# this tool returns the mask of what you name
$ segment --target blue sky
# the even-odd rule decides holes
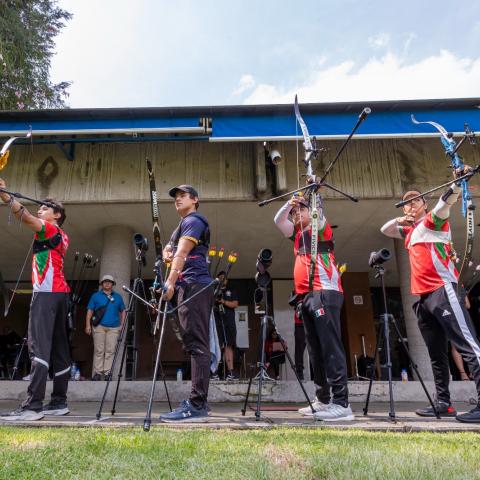
[[[297,92],[301,102],[353,101],[415,98],[480,97],[480,1],[467,2],[406,0],[394,2],[371,0],[290,1],[284,0],[168,0],[60,0],[58,4],[75,15],[57,39],[57,54],[52,64],[53,81],[68,80],[73,81],[68,102],[71,107],[118,107],[290,103]]]

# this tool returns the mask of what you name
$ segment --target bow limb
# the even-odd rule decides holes
[[[155,292],[162,287],[164,282],[162,274],[163,250],[161,239],[161,232],[159,224],[160,220],[158,205],[158,197],[155,178],[152,165],[148,157],[146,160],[147,171],[149,178],[150,195],[151,205],[152,227],[154,242],[155,256],[156,256],[154,269],[155,275],[154,281],[151,288],[151,303],[156,304]],[[159,318],[158,315],[153,331],[154,336],[159,326]],[[168,268],[166,274],[168,273]]]
[[[22,136],[12,137],[4,143],[3,147],[0,151],[0,170],[3,170],[7,164],[10,152],[10,147],[16,140],[30,138],[32,135],[32,130],[30,127],[30,131],[26,134]]]
[[[311,221],[311,237],[310,256],[309,279],[309,291],[313,292],[315,272],[317,261],[318,239],[318,221],[317,192],[317,186],[312,186],[310,190],[309,210]],[[304,163],[307,170],[307,182],[315,182],[315,176],[312,165],[312,158],[315,158],[317,154],[316,144],[312,143],[307,126],[301,115],[298,103],[298,99],[296,94],[295,99],[294,108],[296,119],[301,128],[304,141],[304,146],[305,156]],[[301,225],[303,246],[306,247],[305,242],[305,238],[303,225]]]
[[[466,271],[470,265],[473,254],[474,234],[475,221],[474,218],[474,207],[473,209],[471,200],[468,207],[467,205],[466,228],[466,237],[464,254],[459,271],[458,283],[459,287],[463,282],[463,278],[465,277]]]
[[[438,123],[433,121],[418,121],[412,113],[411,118],[412,122],[417,125],[427,124],[432,126],[438,130],[444,140],[449,142],[449,143],[453,142],[453,139],[448,136],[448,133],[444,127]]]
[[[462,214],[466,219],[466,241],[464,253],[459,271],[458,284],[459,288],[462,284],[462,279],[471,261],[473,252],[474,230],[474,223],[475,225],[474,214],[475,206],[468,185],[468,179],[464,178],[459,182],[462,190]],[[427,124],[432,126],[441,134],[440,138],[446,154],[450,159],[452,166],[455,170],[462,169],[464,164],[461,158],[457,153],[457,142],[451,137],[443,126],[436,122],[430,121],[417,121],[413,114],[411,116],[412,122],[416,124]],[[469,135],[468,130],[465,135]]]
[[[304,163],[307,169],[307,175],[310,179],[314,178],[312,167],[312,157],[315,157],[317,152],[312,143],[311,138],[309,134],[307,126],[300,113],[297,94],[295,98],[294,108],[296,119],[301,128],[304,141],[304,148],[305,154]]]

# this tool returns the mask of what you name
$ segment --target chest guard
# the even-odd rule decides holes
[[[298,249],[296,254],[299,255],[311,254],[311,232],[304,232],[304,234],[299,233],[298,240]],[[317,243],[317,253],[329,253],[334,251],[334,243],[333,239],[326,241],[319,240]]]
[[[32,249],[34,255],[43,251],[56,249],[60,245],[62,241],[62,236],[58,227],[57,228],[57,233],[51,237],[45,240],[39,240],[35,239],[33,243]]]

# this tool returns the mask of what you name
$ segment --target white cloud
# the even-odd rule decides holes
[[[240,79],[236,88],[233,92],[233,95],[240,95],[248,90],[251,90],[255,85],[255,81],[253,76],[249,74],[244,74]]]
[[[354,61],[346,61],[329,67],[319,66],[310,72],[304,84],[291,88],[268,84],[258,84],[255,88],[244,100],[244,104],[281,103],[291,103],[296,92],[302,102],[321,102],[410,99],[480,97],[480,57],[473,59],[457,57],[448,51],[442,50],[438,55],[427,57],[415,63],[408,63],[399,56],[389,53],[381,58],[373,58],[359,68]]]
[[[369,37],[368,40],[369,45],[375,48],[382,48],[386,47],[389,43],[390,41],[390,35],[387,33],[383,32],[376,35]]]

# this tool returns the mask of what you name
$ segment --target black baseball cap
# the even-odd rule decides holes
[[[199,197],[198,193],[193,186],[189,185],[179,185],[169,190],[169,196],[173,197],[174,199],[178,191],[188,193],[195,197]]]

